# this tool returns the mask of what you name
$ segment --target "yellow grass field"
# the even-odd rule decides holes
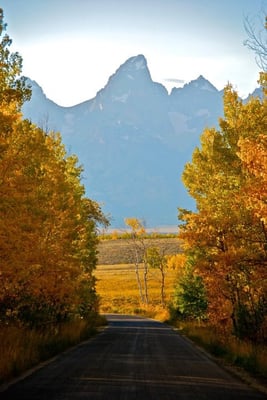
[[[117,264],[113,265],[98,265],[95,274],[97,281],[97,292],[101,297],[100,310],[103,313],[124,313],[149,315],[154,317],[157,314],[161,313],[165,316],[166,312],[161,305],[160,286],[160,272],[156,270],[151,270],[148,275],[148,294],[149,302],[148,306],[140,303],[139,293],[134,266],[133,264]],[[170,301],[173,293],[177,272],[169,269],[166,272],[165,284],[166,304]],[[140,266],[140,274],[142,278],[142,272],[143,272]]]
[[[153,317],[158,316],[158,319],[164,319],[167,314],[166,308],[163,308],[161,304],[161,295],[160,291],[161,283],[160,270],[150,269],[148,276],[148,295],[149,305],[141,304],[133,260],[133,244],[131,240],[123,239],[116,240],[101,240],[98,247],[98,264],[95,273],[97,280],[97,292],[100,297],[100,312],[105,313],[121,313],[140,314]],[[157,247],[164,255],[173,255],[180,251],[178,238],[160,238],[152,237],[144,239],[143,244],[146,248],[151,247]],[[176,279],[177,271],[170,269],[166,269],[165,286],[165,301],[166,305],[170,302],[174,289],[174,284]],[[140,264],[140,277],[143,281],[143,275],[142,264]]]

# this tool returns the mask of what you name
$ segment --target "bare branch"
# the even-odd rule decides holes
[[[257,30],[255,26],[255,22],[248,17],[245,18],[244,25],[245,30],[248,37],[249,38],[244,41],[244,45],[255,53],[256,62],[260,69],[266,72],[267,70],[267,29],[266,31],[267,25],[267,20],[266,13],[262,13],[264,14],[264,24],[261,20],[262,30]]]

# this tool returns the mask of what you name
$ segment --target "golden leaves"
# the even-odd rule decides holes
[[[179,213],[181,221],[179,237],[183,242],[187,254],[194,254],[195,266],[204,278],[207,286],[210,300],[210,309],[216,321],[215,310],[219,318],[222,299],[231,304],[228,317],[232,319],[234,324],[238,324],[235,313],[239,307],[246,307],[248,313],[253,313],[257,308],[257,304],[261,302],[265,288],[263,282],[267,280],[267,273],[265,268],[264,279],[262,266],[267,266],[267,232],[265,228],[267,220],[267,133],[267,99],[253,98],[245,104],[239,99],[237,94],[229,84],[225,89],[224,100],[224,106],[225,118],[220,120],[220,132],[213,129],[206,129],[201,136],[201,146],[194,151],[191,163],[186,164],[183,175],[183,180],[190,194],[196,201],[196,212],[183,211]],[[263,278],[261,282],[256,278]]]

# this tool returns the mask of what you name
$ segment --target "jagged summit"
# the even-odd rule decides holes
[[[142,55],[139,55],[132,57],[125,61],[108,80],[107,84],[100,92],[109,90],[110,91],[120,92],[122,90],[130,89],[134,88],[138,85],[147,83],[147,84],[151,82],[151,78],[150,73],[147,66],[147,62],[146,58]]]
[[[192,151],[199,143],[199,136],[206,126],[216,126],[219,117],[223,115],[222,93],[201,75],[181,88],[174,89],[170,95],[164,86],[152,80],[146,59],[141,53],[125,61],[108,80],[105,86],[91,100],[66,108],[58,106],[48,99],[37,84],[33,83],[33,98],[23,106],[23,115],[35,122],[61,132],[66,149],[78,155],[79,160],[84,167],[84,183],[88,196],[95,199],[105,206],[104,211],[112,215],[112,226],[117,227],[123,226],[124,217],[133,216],[145,219],[148,226],[175,225],[177,221],[177,207],[190,208],[194,206],[183,186],[180,177],[184,164],[191,159]]]
[[[197,79],[191,81],[187,84],[185,86],[196,88],[201,90],[205,90],[213,92],[218,92],[218,91],[215,86],[212,85],[207,79],[202,76],[204,75],[200,75]]]
[[[136,105],[136,99],[139,98],[142,102],[148,96],[150,101],[152,91],[155,97],[162,96],[168,96],[167,89],[159,83],[153,82],[147,65],[147,61],[144,55],[139,54],[130,58],[123,63],[109,79],[106,85],[97,94],[90,108],[90,111],[97,109],[102,111],[108,104],[117,102],[122,103],[130,103],[133,101],[132,107]]]
[[[141,75],[149,77],[151,79],[149,70],[147,65],[147,61],[144,55],[139,55],[131,57],[127,60],[116,70],[115,74],[111,76],[110,81],[113,77],[117,75],[126,74],[126,75],[128,79],[132,80],[135,76]],[[127,75],[128,74],[133,74],[132,76]]]
[[[147,61],[144,55],[140,54],[138,55],[130,58],[120,67],[125,67],[135,69],[133,70],[147,69]]]
[[[171,96],[174,95],[180,94],[181,92],[186,93],[191,93],[194,91],[203,91],[212,92],[216,94],[219,92],[217,88],[213,85],[202,75],[200,75],[197,79],[193,80],[186,84],[181,88],[173,88],[171,92]]]

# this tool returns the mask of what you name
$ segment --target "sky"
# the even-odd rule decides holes
[[[151,76],[154,81],[161,83],[170,91],[172,87],[180,87],[201,75],[207,79],[220,91],[229,81],[242,97],[245,97],[258,86],[259,69],[255,61],[255,54],[244,45],[247,35],[243,23],[247,17],[256,30],[262,29],[264,21],[264,10],[267,10],[267,0],[38,0],[0,0],[0,5],[3,9],[8,34],[13,41],[11,50],[19,52],[23,59],[23,74],[39,84],[48,98],[62,106],[71,106],[93,98],[99,90],[105,86],[110,76],[130,57],[141,54],[146,57]]]

